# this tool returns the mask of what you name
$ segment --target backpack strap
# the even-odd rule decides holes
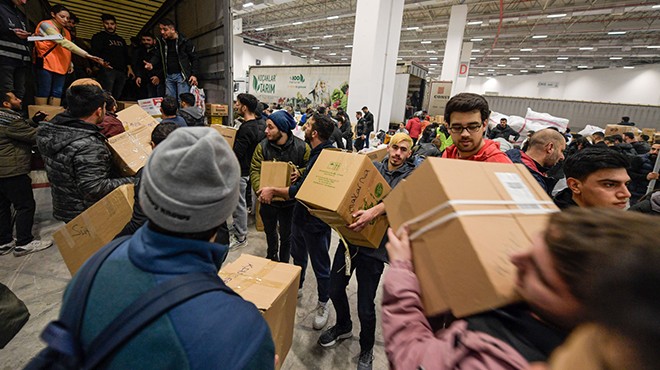
[[[227,287],[217,275],[205,273],[191,273],[170,279],[159,284],[137,299],[120,313],[90,344],[87,350],[83,369],[95,369],[108,359],[130,339],[168,311],[182,303],[190,299],[207,292],[219,290],[231,295],[239,295]]]
[[[45,328],[41,335],[41,339],[45,341],[50,347],[61,353],[71,356],[79,357],[81,351],[77,340],[79,337],[81,325],[90,289],[94,279],[100,267],[110,254],[121,244],[131,236],[125,236],[114,240],[108,244],[92,256],[76,275],[76,280],[71,288],[71,293],[67,305],[64,306],[58,321],[52,322]]]

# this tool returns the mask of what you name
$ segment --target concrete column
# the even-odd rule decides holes
[[[462,50],[459,63],[458,74],[455,82],[452,87],[452,95],[459,94],[457,93],[465,92],[469,73],[470,63],[470,59],[472,51],[473,43],[471,42],[465,42],[462,46]]]
[[[404,4],[404,0],[358,0],[357,3],[349,87],[348,111],[350,116],[354,118],[354,112],[359,110],[366,105],[375,117],[374,130],[385,129],[389,127],[393,94],[395,82],[396,65],[399,45]]]
[[[232,41],[233,41],[232,45],[233,53],[232,51],[233,63],[233,74],[232,78],[235,80],[245,78],[244,59],[244,41],[242,37],[237,36],[233,36]]]
[[[456,85],[459,68],[461,53],[461,49],[467,17],[468,8],[467,5],[454,5],[451,10],[448,32],[440,80],[443,81],[452,81],[452,96],[456,90]]]

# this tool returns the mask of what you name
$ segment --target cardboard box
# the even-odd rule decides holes
[[[227,120],[227,117],[217,116],[207,116],[207,121],[209,125],[217,124],[218,125],[225,125]]]
[[[267,259],[245,254],[242,254],[237,260],[225,266],[220,270],[219,275],[227,286],[231,288],[244,299],[253,303],[262,313],[264,318],[269,325],[275,346],[275,351],[279,358],[279,368],[284,362],[292,344],[298,289],[301,271],[301,267],[290,264],[273,262]]]
[[[558,211],[548,196],[523,165],[492,163],[436,158],[427,158],[411,175],[401,182],[384,200],[387,210],[397,210],[386,214],[394,231],[407,222],[413,239],[412,248],[414,269],[420,283],[422,302],[426,316],[433,316],[450,310],[458,318],[503,306],[517,300],[515,289],[516,269],[509,259],[513,253],[526,250],[531,246],[532,239],[546,228],[549,213]],[[492,201],[508,201],[535,203],[546,202],[542,204],[492,204]],[[477,214],[460,213],[474,210]],[[420,235],[414,235],[421,230]],[[464,204],[470,202],[478,204]]]
[[[156,119],[152,117],[149,113],[137,105],[133,105],[117,113],[117,117],[122,123],[126,131],[134,130],[136,128],[144,126],[154,126],[158,123]]]
[[[130,107],[131,106],[139,104],[136,102],[138,101],[117,101],[117,110],[120,111]]]
[[[656,129],[654,128],[643,128],[642,130],[642,134],[644,135],[648,135],[650,139],[652,141],[656,134]]]
[[[227,141],[229,145],[233,148],[234,143],[235,139],[238,129],[233,127],[213,124],[209,127],[211,127],[217,130]]]
[[[622,135],[626,132],[633,132],[636,136],[638,133],[638,129],[633,126],[618,125],[612,124],[608,124],[606,127],[605,132],[605,136],[609,136],[617,134]]]
[[[132,215],[134,199],[134,191],[133,184],[126,184],[117,188],[62,227],[53,234],[53,238],[72,276],[76,273],[86,260],[114,238],[130,220]]]
[[[210,104],[210,103],[205,105],[205,114],[212,117],[215,116],[228,116],[228,112],[229,110],[227,105],[219,104]]]
[[[387,146],[385,146],[381,148],[371,149],[369,151],[361,152],[359,153],[366,155],[372,161],[380,162],[384,159],[387,154]]]
[[[155,98],[151,98],[139,100],[137,102],[140,107],[149,113],[152,117],[160,117],[161,115],[160,109],[160,105],[163,99],[162,97],[157,97]]]
[[[356,245],[374,248],[378,248],[387,229],[389,223],[384,215],[375,219],[359,233],[350,230],[345,226],[354,222],[352,215],[358,210],[371,208],[390,192],[391,188],[367,156],[360,154],[329,150],[323,150],[307,176],[296,197],[308,208],[311,214],[317,217],[332,227],[348,241]]]
[[[291,175],[294,169],[294,166],[286,162],[262,161],[260,176],[260,188],[269,187],[289,187],[291,184]],[[280,201],[285,199],[279,197],[275,197],[272,199]]]
[[[28,105],[28,117],[31,118],[38,112],[41,111],[47,114],[46,121],[48,121],[56,115],[65,111],[64,107],[59,106],[43,105]]]
[[[115,163],[118,167],[120,172],[123,176],[133,176],[145,165],[148,158],[152,151],[151,142],[151,134],[157,123],[155,121],[144,125],[135,127],[118,135],[112,137],[108,139],[108,144],[113,154]]]

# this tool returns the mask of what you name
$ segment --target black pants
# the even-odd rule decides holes
[[[32,229],[36,206],[32,190],[30,177],[26,174],[7,178],[0,178],[0,244],[5,244],[12,241],[11,204],[16,211],[16,246],[22,246],[28,244],[33,240]]]
[[[126,73],[117,70],[111,69],[103,69],[98,73],[98,78],[104,90],[111,92],[112,96],[117,100],[121,100],[124,87],[126,83],[127,77]]]
[[[289,263],[290,255],[290,249],[291,230],[293,211],[293,204],[281,207],[277,205],[271,205],[262,203],[260,207],[260,214],[263,222],[267,243],[267,258],[274,261]],[[278,239],[278,222],[279,224],[279,242]]]
[[[375,304],[374,303],[379,282],[384,269],[384,262],[380,261],[357,252],[357,247],[349,246],[351,253],[351,268],[349,277],[345,273],[345,245],[340,241],[333,261],[330,279],[330,295],[336,314],[336,326],[342,331],[352,329],[352,324],[350,313],[350,308],[346,291],[350,279],[354,271],[356,271],[358,290],[357,294],[358,306],[358,315],[360,323],[360,343],[361,351],[368,351],[373,348],[375,340],[376,318]]]

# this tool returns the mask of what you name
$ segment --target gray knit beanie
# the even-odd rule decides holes
[[[240,166],[232,150],[216,130],[208,127],[190,127],[175,130],[160,144],[155,148],[143,169],[139,192],[140,204],[148,218],[157,225],[169,231],[181,233],[193,233],[209,230],[222,224],[236,208],[239,197]]]

